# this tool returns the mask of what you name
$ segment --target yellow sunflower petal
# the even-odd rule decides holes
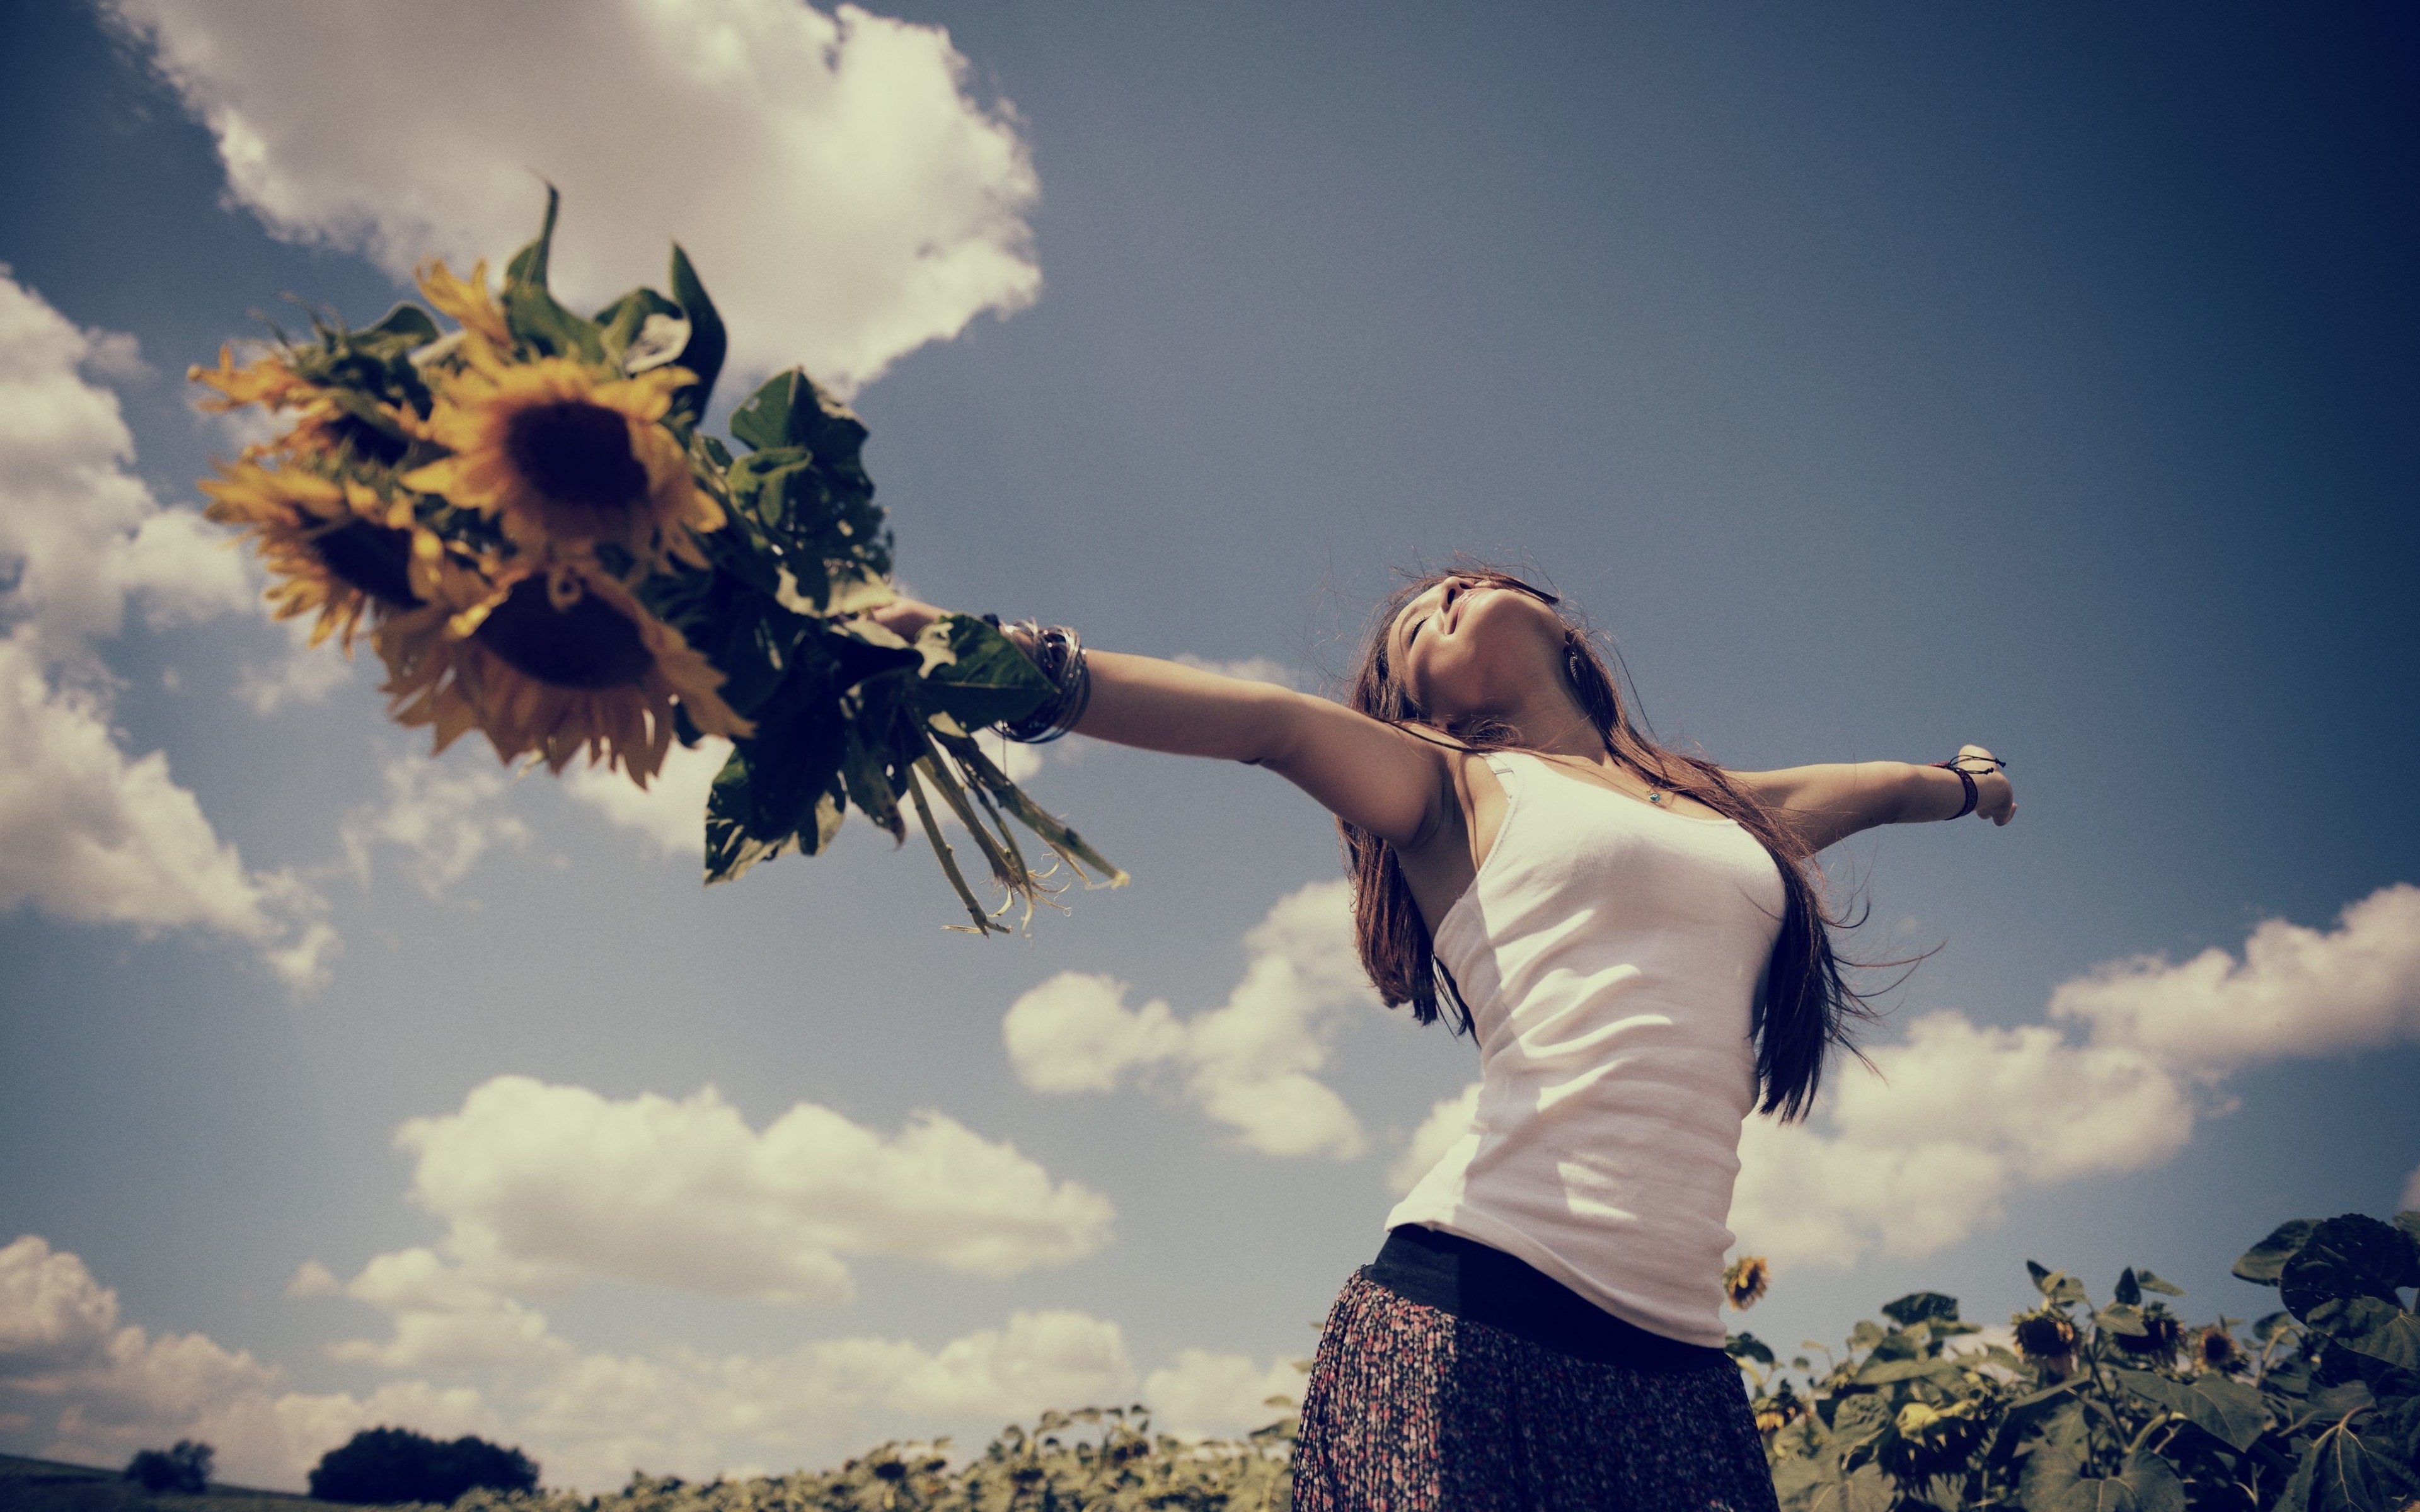
[[[487,266],[483,258],[475,263],[468,282],[455,275],[442,259],[434,259],[417,270],[416,280],[423,294],[433,307],[455,319],[465,331],[499,347],[510,347],[512,338],[503,315],[487,291]]]

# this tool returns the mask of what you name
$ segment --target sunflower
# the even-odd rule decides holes
[[[1744,1311],[1754,1305],[1766,1292],[1770,1279],[1770,1263],[1762,1257],[1743,1257],[1727,1268],[1724,1278],[1725,1289],[1732,1309]]]
[[[335,465],[361,460],[390,467],[403,456],[410,426],[402,413],[355,390],[348,396],[296,374],[284,358],[268,354],[241,366],[235,363],[231,347],[223,346],[217,368],[189,367],[188,379],[216,391],[218,396],[198,398],[197,407],[209,412],[225,413],[257,406],[271,414],[289,412],[294,416],[285,433],[272,441],[247,443],[240,455],[246,459],[268,455]]]
[[[552,561],[584,558],[597,543],[617,544],[644,570],[675,557],[700,568],[706,564],[690,532],[720,529],[725,517],[712,497],[697,486],[682,443],[658,423],[691,375],[670,366],[626,378],[560,356],[509,362],[483,340],[465,340],[455,371],[428,374],[435,390],[435,407],[420,432],[455,454],[403,475],[404,486],[501,518],[504,533],[525,552]]]
[[[205,513],[212,521],[243,527],[272,580],[265,594],[279,620],[318,613],[309,641],[314,647],[335,634],[348,654],[365,611],[410,606],[416,596],[410,583],[405,554],[411,513],[408,501],[387,502],[366,485],[290,467],[271,469],[247,459],[221,469],[221,476],[200,483],[211,501]]]
[[[429,601],[421,608],[387,618],[374,640],[391,675],[386,687],[395,718],[405,726],[431,725],[439,752],[470,729],[481,729],[506,763],[529,754],[559,773],[584,746],[592,762],[623,768],[642,788],[653,778],[675,734],[675,701],[698,731],[728,736],[747,736],[753,729],[718,696],[722,677],[673,626],[654,617],[624,586],[605,573],[580,566],[499,575],[423,530],[413,542],[412,584]]]
[[[2011,1318],[2012,1338],[2022,1358],[2043,1368],[2055,1380],[2073,1371],[2080,1336],[2072,1321],[2057,1307],[2046,1305]]]

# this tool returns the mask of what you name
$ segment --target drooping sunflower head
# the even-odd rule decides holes
[[[415,555],[413,582],[430,597],[427,607],[386,621],[375,642],[390,671],[388,691],[398,723],[433,726],[439,751],[470,729],[482,730],[505,762],[530,755],[558,772],[584,748],[593,763],[621,768],[643,788],[653,777],[675,735],[677,708],[700,733],[743,737],[753,730],[719,697],[722,675],[673,627],[655,617],[613,577],[580,566],[491,578],[424,532]]]
[[[2046,1305],[2012,1318],[2013,1340],[2022,1358],[2037,1365],[2059,1368],[2071,1360],[2080,1338],[2073,1322],[2059,1309]]]
[[[2144,1330],[2140,1335],[2111,1331],[2109,1335],[2121,1350],[2137,1356],[2165,1361],[2173,1357],[2182,1341],[2182,1323],[2161,1304],[2155,1302],[2144,1304],[2141,1320]]]
[[[1762,1257],[1742,1257],[1726,1269],[1723,1285],[1732,1308],[1743,1311],[1752,1306],[1765,1294],[1770,1283],[1770,1265]]]
[[[1975,1399],[1967,1397],[1940,1407],[1918,1400],[1909,1401],[1899,1410],[1893,1421],[1894,1433],[1884,1448],[1882,1457],[1887,1468],[1902,1477],[1913,1478],[1947,1473],[1962,1464],[1980,1444],[1987,1425]]]
[[[205,513],[213,521],[243,527],[271,581],[265,594],[278,620],[318,614],[311,637],[313,646],[335,634],[349,652],[365,614],[409,606],[414,601],[406,564],[410,505],[387,501],[359,480],[328,477],[298,467],[268,468],[247,459],[221,469],[220,475],[200,485],[211,501]]]
[[[217,368],[190,367],[188,379],[214,392],[195,401],[201,409],[221,414],[256,406],[270,415],[286,417],[287,429],[274,440],[248,444],[242,450],[243,457],[276,456],[334,467],[364,461],[382,467],[398,463],[407,450],[402,419],[394,408],[357,389],[348,393],[296,372],[297,349],[257,357],[248,363],[237,364],[231,347],[223,346]],[[311,349],[302,348],[302,365],[310,367]]]
[[[680,368],[662,367],[624,378],[559,356],[511,362],[476,344],[465,346],[460,369],[435,378],[435,405],[424,433],[455,454],[405,474],[404,485],[499,518],[505,534],[518,548],[543,556],[583,555],[599,543],[618,546],[644,568],[655,568],[672,557],[705,565],[692,533],[719,529],[725,519],[719,504],[698,486],[681,443],[660,424],[675,393],[691,378]]]

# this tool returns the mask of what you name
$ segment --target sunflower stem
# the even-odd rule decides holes
[[[1004,913],[1016,899],[1025,898],[1031,918],[1032,881],[1022,866],[1021,856],[1014,862],[991,840],[966,799],[946,760],[927,743],[926,752],[916,760],[916,768],[942,797],[984,855],[995,880],[1008,894],[997,913]]]
[[[999,881],[1013,891],[1029,898],[1035,882],[1013,836],[1000,825],[1001,844],[997,844],[966,801],[967,783],[957,764],[933,742],[932,733],[919,723],[918,728],[936,781],[946,800],[984,850]],[[979,786],[972,789],[987,811],[992,811]]]
[[[978,743],[969,736],[938,735],[942,745],[983,783],[1016,818],[1042,839],[1084,879],[1087,887],[1125,886],[1130,875],[1097,853],[1078,834],[1038,807],[983,753]],[[1087,869],[1100,875],[1095,882]]]
[[[973,932],[984,933],[995,932],[1007,933],[1006,927],[996,923],[984,910],[966,880],[932,813],[922,785],[911,780],[908,784],[908,795],[926,836],[947,876],[973,920]]]

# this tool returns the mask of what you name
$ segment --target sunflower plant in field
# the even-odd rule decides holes
[[[2026,1262],[2040,1303],[2010,1319],[2009,1346],[1984,1342],[1949,1296],[1920,1291],[1885,1305],[1886,1323],[1860,1322],[1842,1353],[1819,1371],[1803,1356],[1779,1366],[1770,1348],[1743,1333],[1730,1346],[1746,1370],[1783,1512],[1916,1512],[2000,1507],[2040,1512],[2401,1512],[2420,1504],[2420,1325],[2410,1294],[2420,1283],[2420,1211],[2404,1211],[2391,1223],[2357,1214],[2282,1225],[2235,1264],[2237,1278],[2278,1288],[2283,1306],[2249,1322],[2229,1319],[2189,1329],[2164,1301],[2183,1292],[2146,1270],[2123,1271],[2107,1304],[2095,1304],[2078,1278]]]
[[[312,642],[368,640],[385,667],[393,717],[431,732],[437,751],[475,729],[504,761],[563,768],[581,754],[646,786],[674,745],[721,735],[734,744],[707,803],[706,880],[723,881],[787,850],[822,851],[852,807],[901,841],[913,815],[978,932],[1004,931],[999,914],[1051,891],[1016,838],[1026,829],[1078,877],[1121,883],[1125,875],[1012,783],[973,737],[986,726],[1030,714],[1054,693],[1049,682],[985,620],[949,614],[908,642],[869,615],[891,600],[891,536],[860,456],[867,431],[846,407],[795,368],[765,382],[730,417],[731,445],[701,429],[727,344],[724,327],[683,251],[674,247],[668,294],[640,287],[585,318],[557,301],[547,281],[557,199],[551,190],[540,235],[512,258],[495,293],[481,262],[465,277],[432,260],[417,279],[427,307],[407,302],[362,331],[316,316],[310,337],[192,373],[209,409],[259,409],[283,428],[203,482],[210,518],[244,531],[267,571],[275,615],[313,618]],[[955,820],[1007,900],[986,909],[943,835],[940,810]]]

